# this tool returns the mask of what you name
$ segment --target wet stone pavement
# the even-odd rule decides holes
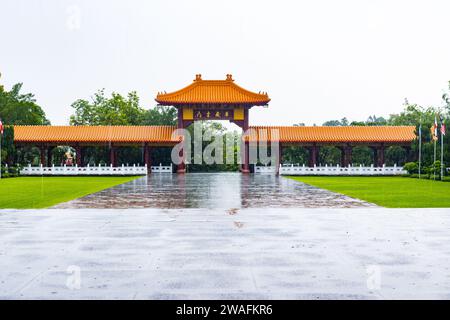
[[[270,175],[243,175],[239,173],[193,173],[184,175],[170,174],[154,174],[93,194],[68,202],[57,205],[53,208],[116,208],[120,209],[133,208],[229,208],[287,208],[291,207],[300,208],[346,208],[377,207],[373,204],[291,180],[287,178]]]

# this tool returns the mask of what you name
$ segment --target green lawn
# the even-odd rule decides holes
[[[0,179],[0,208],[20,209],[33,208],[45,208],[56,204],[74,199],[120,184],[130,181],[137,177],[17,177],[19,178]]]
[[[289,177],[289,178],[309,184],[318,187],[347,195],[356,198],[377,204],[381,206],[393,208],[403,208],[450,207],[450,183],[430,180],[422,180],[405,177],[330,177],[301,176],[303,177]]]

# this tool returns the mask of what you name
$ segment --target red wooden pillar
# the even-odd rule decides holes
[[[352,149],[354,149],[350,146],[345,146],[341,148],[341,166],[345,167],[349,166],[352,162]]]
[[[46,156],[47,148],[43,146],[41,146],[40,149],[40,164],[43,166],[47,165],[46,164]]]
[[[185,157],[184,146],[183,148],[180,152],[181,162],[177,167],[177,173],[179,173],[183,174],[186,172]],[[180,107],[178,109],[178,129],[184,129],[183,113],[183,109],[184,108]]]
[[[151,147],[146,144],[145,143],[144,150],[144,162],[147,167],[147,172],[150,173],[151,173]]]
[[[243,164],[241,172],[244,173],[248,173],[250,172],[249,165],[249,141],[244,141],[244,155]],[[249,128],[248,114],[249,114],[248,108],[244,107],[244,115],[243,128],[244,133],[248,133],[247,132]]]
[[[112,146],[110,148],[110,163],[113,167],[117,167],[117,151],[116,147]]]
[[[377,153],[378,157],[377,161],[378,167],[382,167],[385,163],[385,148],[386,147],[383,146],[379,147]]]
[[[374,146],[376,147],[372,147],[373,152],[374,166],[377,167],[382,167],[385,162],[385,147],[383,146]]]
[[[76,146],[75,148],[76,158],[76,163],[78,167],[82,167],[82,148],[80,146]]]
[[[52,165],[52,152],[53,148],[51,147],[50,146],[47,150],[47,167],[51,167]]]
[[[277,156],[276,167],[276,175],[279,175],[280,171],[280,166],[282,163],[283,158],[282,156],[283,148],[281,143],[279,143],[279,151]]]
[[[315,145],[309,148],[308,147],[309,153],[309,167],[314,167],[312,166],[317,165],[318,159],[319,148]]]

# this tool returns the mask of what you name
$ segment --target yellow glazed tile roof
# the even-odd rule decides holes
[[[279,141],[287,143],[311,143],[315,142],[322,143],[341,143],[345,142],[366,143],[375,142],[410,143],[416,138],[414,126],[356,126],[334,127],[321,126],[307,127],[300,127],[255,126],[249,128],[251,129],[250,137],[250,141],[269,141],[276,140],[279,135]]]
[[[103,143],[107,142],[128,143],[140,143],[144,142],[157,143],[176,143],[180,139],[172,139],[172,134],[176,127],[170,126],[14,126],[14,141],[32,143],[60,142]],[[346,142],[365,143],[377,142],[394,143],[409,143],[415,139],[415,126],[359,126],[337,127],[288,127],[266,126],[253,126],[250,135],[250,141],[269,141],[276,140],[279,135],[279,142],[290,143],[342,143]]]
[[[158,142],[162,143],[171,142],[177,142],[177,140],[173,140],[171,136],[173,131],[177,128],[170,126],[14,126],[14,141],[17,142],[104,142]]]
[[[227,80],[202,80],[201,75],[196,75],[196,78],[192,84],[180,90],[170,93],[158,93],[156,100],[159,104],[166,105],[198,104],[239,104],[262,105],[268,104],[270,100],[267,93],[255,93],[247,90],[235,84],[231,75],[227,75]]]

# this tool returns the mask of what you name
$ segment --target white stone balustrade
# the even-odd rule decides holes
[[[407,174],[406,170],[401,167],[396,166],[388,167],[384,165],[381,167],[374,167],[372,164],[370,167],[362,166],[353,166],[349,165],[348,167],[334,166],[318,166],[310,167],[295,165],[281,165],[279,171],[280,175],[314,175],[341,176],[345,175],[366,176],[382,175],[386,176]],[[255,166],[255,173],[276,174],[276,166]]]
[[[58,166],[46,167],[42,166],[36,167],[32,167],[30,164],[28,167],[24,167],[20,172],[21,175],[26,176],[40,176],[42,175],[49,176],[53,175],[58,176],[75,176],[79,175],[94,176],[123,175],[125,176],[142,175],[147,175],[147,166],[125,166],[123,165],[118,167],[106,166],[89,166],[84,167],[72,166]]]
[[[162,164],[158,165],[160,166],[151,166],[151,172],[154,173],[171,173],[173,172],[173,168],[172,164],[169,166],[162,166]]]

